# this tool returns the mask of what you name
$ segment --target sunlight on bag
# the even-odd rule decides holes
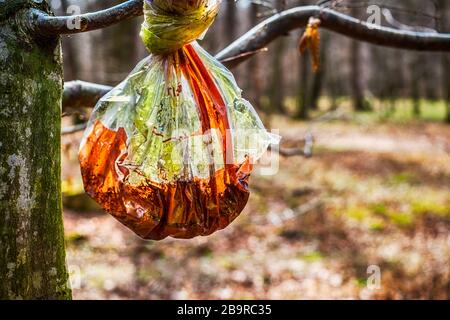
[[[159,240],[169,236],[177,238],[190,238],[201,235],[208,235],[227,226],[241,213],[249,198],[248,181],[255,161],[262,156],[270,144],[279,142],[278,137],[268,133],[252,106],[241,97],[241,93],[231,73],[221,64],[201,48],[195,41],[204,34],[218,13],[220,1],[208,0],[145,0],[144,5],[145,20],[142,26],[141,37],[151,54],[137,65],[126,79],[99,101],[94,110],[80,146],[79,157],[85,190],[108,212],[142,238]]]

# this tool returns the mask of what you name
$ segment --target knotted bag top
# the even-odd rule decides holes
[[[166,54],[171,53],[200,38],[207,30],[213,22],[218,13],[221,0],[144,0],[144,20],[140,35],[146,47],[151,53],[158,54]]]

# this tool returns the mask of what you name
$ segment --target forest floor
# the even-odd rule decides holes
[[[295,157],[281,158],[279,172],[273,176],[264,176],[257,172],[251,178],[251,197],[245,210],[231,226],[210,236],[187,241],[170,239],[158,242],[142,241],[108,215],[90,204],[85,196],[66,196],[65,222],[68,262],[70,266],[75,299],[380,299],[450,299],[450,125],[428,122],[391,123],[340,121],[321,123],[304,123],[276,117],[272,122],[272,128],[281,128],[285,145],[292,146],[309,131],[315,136],[315,152],[312,158]],[[66,150],[65,183],[77,184],[77,168],[73,154],[68,161],[70,151]],[[65,143],[74,138],[64,137]]]

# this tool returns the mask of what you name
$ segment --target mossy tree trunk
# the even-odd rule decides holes
[[[30,6],[38,6],[43,10],[48,10],[45,1],[8,1],[0,3],[0,177],[0,299],[71,299],[71,294],[66,267],[62,216],[60,182],[60,142],[62,79],[60,38],[40,39],[27,31],[25,13]]]

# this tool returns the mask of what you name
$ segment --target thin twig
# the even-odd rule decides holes
[[[303,147],[297,147],[289,148],[278,145],[272,145],[268,148],[273,152],[277,152],[280,156],[285,157],[302,156],[308,158],[313,157],[314,138],[311,132],[307,132],[301,142],[303,142]]]
[[[107,93],[112,89],[112,87],[98,84],[81,81],[72,81],[64,83],[63,106],[63,113],[66,115],[70,114],[83,108],[93,108],[99,99]]]
[[[261,52],[267,52],[269,48],[265,47],[254,51],[245,52],[236,56],[231,57],[220,60],[221,62],[221,63],[225,64],[232,61],[234,62],[238,60],[242,60],[250,58],[252,56],[257,54]]]

